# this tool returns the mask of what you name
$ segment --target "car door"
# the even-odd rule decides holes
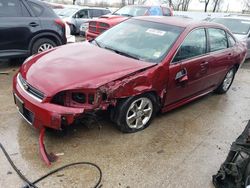
[[[203,28],[199,28],[192,31],[188,34],[179,48],[169,67],[169,78],[167,90],[167,94],[166,105],[171,105],[169,104],[175,103],[181,100],[197,95],[201,92],[203,92],[208,89],[211,85],[210,78],[211,74],[210,65],[213,60],[214,59],[207,54],[208,49],[207,40],[206,30]]]
[[[90,17],[89,9],[81,9],[83,10],[79,10],[76,14],[75,16],[75,20],[76,26],[75,24],[77,32],[79,32],[79,31],[81,24],[86,22],[89,21]]]
[[[209,48],[210,55],[215,59],[211,63],[211,69],[213,73],[213,76],[211,77],[211,81],[214,86],[218,85],[220,81],[221,82],[228,70],[229,66],[234,64],[233,62],[235,58],[235,54],[233,50],[229,45],[228,38],[225,31],[223,29],[217,28],[208,28]]]
[[[32,13],[27,9],[27,5],[22,2],[24,1],[14,0],[0,0],[0,55],[6,56],[6,54],[10,55],[27,55],[29,51],[29,43],[32,33],[37,31],[39,27],[39,21],[37,17],[32,17]]]

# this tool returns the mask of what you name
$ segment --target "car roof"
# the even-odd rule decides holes
[[[181,27],[186,28],[193,28],[202,26],[204,27],[206,26],[219,27],[227,30],[223,25],[212,22],[203,21],[199,21],[191,19],[182,18],[178,17],[174,17],[158,16],[144,16],[140,17],[133,18],[131,19],[136,19],[148,21],[160,23],[172,25]]]

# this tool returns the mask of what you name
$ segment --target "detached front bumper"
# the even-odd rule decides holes
[[[84,110],[85,109],[79,108],[74,108],[66,107],[38,100],[25,90],[23,86],[18,82],[16,74],[13,80],[13,90],[15,102],[18,108],[20,113],[28,123],[33,125],[35,128],[39,128],[40,129],[44,127],[47,127],[60,130],[62,126],[66,126],[71,124],[78,118],[82,116],[83,116]]]

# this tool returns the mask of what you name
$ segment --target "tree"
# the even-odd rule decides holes
[[[207,8],[210,0],[205,0],[204,4],[205,2],[205,7],[204,11],[207,12]]]
[[[244,9],[248,11],[250,10],[250,1],[248,0],[244,0]]]
[[[172,0],[172,3],[174,10],[180,11],[179,10],[183,11],[187,11],[190,3],[192,1],[190,0]]]
[[[75,5],[76,1],[77,0],[73,0],[73,5]]]
[[[213,12],[218,12],[220,10],[223,3],[223,0],[213,0]]]

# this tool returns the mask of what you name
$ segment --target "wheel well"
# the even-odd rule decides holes
[[[43,35],[45,36],[38,37],[33,43],[33,44],[38,40],[44,38],[46,38],[52,40],[54,42],[55,42],[56,45],[60,45],[60,43],[56,37],[49,35]]]
[[[240,65],[239,64],[235,64],[234,66],[236,69],[236,73],[238,70]]]
[[[32,38],[29,46],[30,51],[32,51],[33,46],[37,40],[38,41],[40,39],[44,38],[52,40],[58,47],[60,45],[60,41],[59,40],[56,36],[50,35],[40,35],[42,36],[37,36],[36,38],[36,36]]]

